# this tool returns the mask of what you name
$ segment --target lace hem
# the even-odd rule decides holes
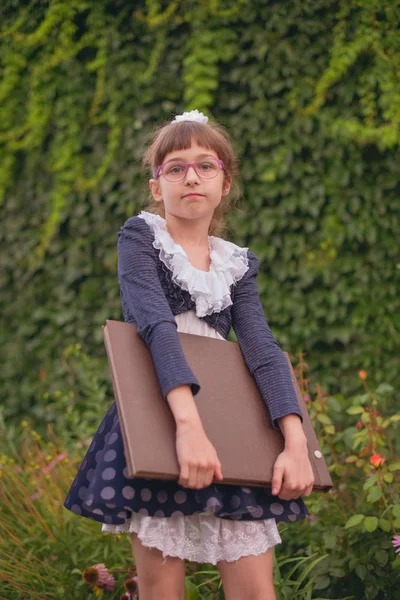
[[[226,240],[213,236],[209,236],[209,244],[211,264],[208,272],[196,268],[191,264],[185,251],[181,245],[175,243],[167,229],[166,220],[160,216],[146,211],[142,211],[138,216],[144,219],[153,231],[154,235],[153,247],[159,250],[159,258],[172,273],[172,280],[184,290],[189,292],[196,305],[196,316],[203,317],[216,312],[220,312],[232,304],[230,292],[230,286],[242,278],[249,268],[247,251],[248,247],[242,248]]]
[[[252,521],[233,521],[219,518],[209,514],[197,513],[187,516],[175,516],[167,518],[148,516],[133,512],[131,518],[121,525],[111,525],[103,524],[102,531],[113,533],[130,533],[135,532],[144,546],[158,549],[162,552],[164,560],[168,556],[172,556],[198,563],[211,563],[215,565],[222,560],[233,562],[244,556],[262,554],[272,547],[282,542],[275,519]]]

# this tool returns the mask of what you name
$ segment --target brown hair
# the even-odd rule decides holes
[[[238,158],[234,152],[232,140],[226,130],[220,125],[216,123],[203,123],[196,121],[181,121],[177,123],[166,122],[157,127],[146,139],[147,148],[145,149],[142,161],[142,169],[146,176],[149,172],[154,179],[158,167],[163,161],[166,155],[171,152],[190,148],[193,139],[201,146],[215,151],[217,155],[224,163],[225,167],[224,174],[231,182],[231,188],[228,195],[222,196],[220,204],[216,207],[209,228],[209,235],[222,236],[228,232],[228,226],[224,216],[234,207],[242,194],[241,186],[238,180],[239,174]],[[145,209],[150,213],[157,214],[165,218],[164,203],[155,201],[150,191]],[[146,188],[148,184],[146,179]]]

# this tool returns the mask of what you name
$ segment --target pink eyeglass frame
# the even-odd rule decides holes
[[[211,179],[209,178],[204,178],[198,173],[197,172],[195,165],[197,163],[185,163],[186,165],[186,170],[182,178],[182,179],[175,181],[177,182],[181,181],[186,178],[188,171],[189,167],[193,167],[193,168],[198,176],[199,177],[203,179]],[[176,162],[172,160],[158,166],[155,176],[155,180],[156,178],[157,180],[161,173],[163,167],[170,162]],[[221,169],[223,170],[225,169],[225,165],[223,161],[214,157],[210,157],[217,161]],[[206,156],[204,160],[207,160]],[[200,161],[195,161],[198,162]]]

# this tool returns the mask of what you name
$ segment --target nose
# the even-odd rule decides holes
[[[194,182],[199,181],[199,177],[196,172],[194,168],[194,166],[188,166],[188,169],[186,175],[186,182],[190,183]]]

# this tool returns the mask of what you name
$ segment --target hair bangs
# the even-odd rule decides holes
[[[215,151],[217,155],[224,163],[228,173],[233,174],[232,155],[231,146],[229,142],[219,130],[207,125],[201,123],[190,121],[182,121],[184,122],[171,124],[161,130],[159,135],[155,141],[152,155],[148,164],[154,176],[158,166],[162,164],[166,155],[174,151],[185,150],[191,147],[192,140],[196,141],[199,146]]]

